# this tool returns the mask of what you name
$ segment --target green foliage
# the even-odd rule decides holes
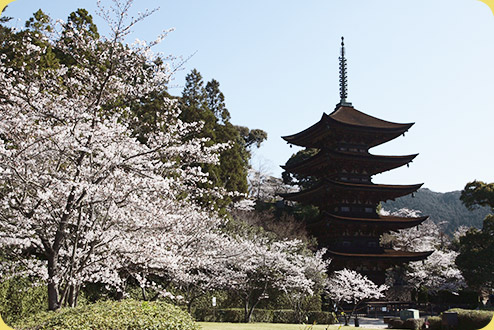
[[[456,259],[456,263],[466,280],[469,286],[478,289],[484,288],[494,290],[494,237],[491,230],[480,230],[472,229],[460,238],[460,243],[459,254]],[[494,226],[494,215],[489,215],[484,221],[484,227]]]
[[[302,320],[300,319],[301,317],[300,313],[294,310],[275,310],[273,314],[273,323],[301,323]]]
[[[40,8],[38,11],[34,13],[32,17],[27,20],[25,24],[25,27],[34,31],[45,31],[50,32],[53,30],[50,17],[44,13]]]
[[[94,39],[98,39],[100,36],[97,27],[93,22],[92,16],[88,13],[89,12],[85,9],[78,8],[76,11],[69,14],[67,24],[73,24],[75,29],[79,31],[84,30],[88,32],[90,36]]]
[[[403,327],[404,321],[398,318],[390,318],[388,322],[388,327],[394,329],[404,328]]]
[[[248,192],[247,177],[248,164],[250,157],[249,147],[254,144],[258,147],[266,139],[267,135],[264,131],[258,129],[250,130],[245,127],[235,126],[230,123],[230,114],[226,107],[224,94],[219,89],[220,83],[214,79],[204,85],[201,74],[195,68],[186,78],[186,84],[180,100],[181,114],[181,119],[186,122],[203,122],[204,126],[197,137],[208,138],[215,143],[232,143],[231,148],[220,153],[220,164],[204,166],[203,170],[209,173],[214,185],[226,188],[229,191],[236,191],[244,193]]]
[[[315,177],[290,173],[285,170],[282,174],[283,183],[291,185],[298,185],[302,189],[306,189],[312,186],[316,181]],[[311,148],[307,148],[299,151],[291,156],[285,165],[289,165],[296,164],[305,160],[317,154],[319,150]]]
[[[487,230],[470,229],[464,236],[460,237],[459,248],[459,254],[456,259],[456,264],[462,273],[469,286],[477,289],[486,288],[494,289],[494,261],[492,257],[494,254],[494,236]],[[484,226],[487,228],[494,225],[494,215],[488,215],[484,221]]]
[[[161,123],[171,123],[172,118],[168,118],[164,117],[163,113],[167,113],[169,105],[164,102],[165,99],[173,99],[174,97],[165,92],[158,93],[154,92],[147,95],[146,97],[136,101],[131,102],[130,107],[129,120],[133,133],[140,142],[146,144],[149,138],[150,133],[155,133],[162,129]]]
[[[494,214],[489,214],[484,218],[482,230],[474,229],[470,229],[464,236],[460,237],[459,246],[459,254],[456,260],[456,264],[461,271],[467,282],[473,288],[480,289],[484,288],[490,290],[494,290],[494,261],[492,257],[494,254]],[[474,181],[467,184],[461,194],[461,199],[465,206],[471,209],[481,206],[485,207],[489,207],[492,212],[494,209],[494,183],[489,184],[479,181]]]
[[[429,324],[429,329],[432,330],[441,330],[442,328],[442,321],[441,317],[437,316],[433,316],[435,317],[429,317],[427,320]]]
[[[273,321],[273,311],[271,310],[267,310],[255,309],[252,314],[251,318],[251,322],[270,323],[274,322]]]
[[[255,309],[250,322],[279,323],[305,323],[332,324],[337,322],[335,314],[330,312],[310,311],[300,314],[293,310],[279,310]],[[240,308],[220,309],[214,310],[210,308],[206,309],[197,309],[194,314],[197,321],[214,322],[230,322],[237,323],[244,322],[244,310]]]
[[[467,183],[467,184],[461,194],[460,198],[464,205],[471,210],[479,206],[490,207],[492,212],[494,212],[494,183],[487,184],[481,181],[475,181]]]
[[[334,312],[313,311],[309,311],[306,313],[307,317],[308,323],[313,324],[315,323],[320,324],[333,324],[338,322],[336,315]]]
[[[202,320],[207,321],[207,320],[219,322],[226,322],[239,323],[244,321],[244,310],[240,308],[234,308],[230,309],[219,309],[215,311],[210,309],[204,310],[198,310],[199,314],[197,314],[197,317],[200,315],[204,315],[204,318],[200,318],[196,318],[196,320]]]
[[[425,320],[423,319],[409,319],[405,320],[405,321],[398,318],[393,318],[388,321],[389,328],[396,329],[405,329],[418,330],[422,329],[423,324],[424,326]]]
[[[173,305],[161,302],[142,302],[131,300],[125,300],[123,301],[106,301],[80,307],[70,308],[65,308],[55,312],[46,312],[40,313],[24,321],[13,325],[18,329],[29,330],[88,330],[92,329],[105,330],[192,330],[198,329],[191,318],[190,315]]]
[[[248,127],[242,126],[235,126],[244,142],[246,147],[249,147],[255,144],[258,149],[260,147],[263,141],[267,139],[267,133],[264,131],[260,129],[254,129],[250,130]]]
[[[452,234],[458,227],[463,226],[482,228],[482,219],[491,211],[486,207],[480,207],[472,211],[470,211],[464,206],[460,200],[461,191],[457,191],[442,193],[434,192],[426,188],[418,190],[413,197],[410,195],[398,198],[394,201],[388,201],[382,205],[385,210],[394,211],[403,208],[418,210],[422,211],[422,214],[427,215],[436,223],[445,223],[441,227],[446,234]]]
[[[30,279],[23,277],[13,277],[11,278],[0,282],[0,313],[2,317],[7,324],[11,324],[47,308],[47,293],[45,287],[41,285],[35,285]]]
[[[422,327],[425,321],[424,319],[408,319],[406,320],[405,320],[402,327],[405,329],[418,330],[422,329]]]
[[[446,312],[454,312],[458,313],[458,325],[457,329],[466,330],[474,330],[483,328],[493,319],[494,312],[490,311],[471,310],[457,309],[451,309]]]
[[[193,305],[193,309],[202,310],[207,310],[211,308],[212,302],[212,297],[215,297],[217,305],[216,308],[221,309],[236,308],[242,306],[242,300],[236,295],[231,294],[227,291],[217,290],[219,291],[209,291],[195,300]],[[176,293],[184,295],[178,292]]]
[[[51,20],[47,15],[38,9],[26,23],[26,30],[17,31],[3,25],[0,26],[0,53],[5,55],[8,60],[9,65],[15,69],[23,68],[30,71],[34,79],[38,73],[34,68],[40,69],[47,68],[54,68],[58,67],[59,60],[56,56],[49,41],[41,38],[41,31],[51,32],[53,28]],[[46,48],[46,52],[42,55],[39,62],[35,61],[32,57],[26,55],[26,50],[22,48],[26,45],[20,41],[27,37],[32,40],[35,45],[42,48]],[[16,46],[10,41],[17,41]],[[2,24],[6,22],[2,20]]]

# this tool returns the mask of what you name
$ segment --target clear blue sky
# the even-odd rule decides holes
[[[157,49],[168,54],[188,56],[198,51],[175,77],[170,92],[178,96],[183,88],[185,74],[194,68],[198,69],[206,80],[215,79],[220,82],[234,124],[263,129],[268,132],[268,140],[255,154],[252,164],[254,168],[262,167],[273,175],[279,176],[282,170],[277,166],[283,164],[297,148],[291,148],[279,137],[299,132],[319,120],[323,112],[330,113],[338,101],[338,62],[340,37],[345,35],[349,72],[349,99],[358,110],[389,121],[416,123],[406,135],[372,150],[373,153],[394,155],[420,153],[411,165],[375,177],[373,182],[397,184],[424,183],[424,187],[441,192],[462,189],[467,182],[475,179],[494,182],[494,16],[486,5],[476,0],[335,0],[331,1],[249,0],[179,0],[173,1],[137,0],[132,9],[136,11],[160,7],[159,11],[136,27],[133,38],[151,40],[163,30],[172,27],[176,29]],[[12,23],[20,27],[33,12],[41,8],[53,18],[65,19],[72,10],[82,7],[94,13],[96,0],[62,1],[17,0],[11,3],[4,14],[20,20]],[[104,23],[97,17],[96,21],[102,31]]]

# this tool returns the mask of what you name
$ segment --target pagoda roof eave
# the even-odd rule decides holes
[[[299,145],[296,141],[300,138],[305,137],[303,136],[311,135],[317,132],[318,131],[323,131],[324,129],[323,125],[324,127],[325,116],[327,116],[324,112],[320,120],[308,128],[298,133],[292,135],[282,136],[282,140],[283,139],[289,143],[297,145]]]
[[[424,259],[430,256],[434,251],[416,252],[402,251],[390,249],[384,249],[384,253],[355,253],[339,252],[328,250],[327,253],[330,256],[339,258],[363,259],[376,261],[379,260],[410,261],[419,261]]]
[[[419,155],[417,154],[395,156],[375,155],[368,153],[360,153],[362,154],[344,152],[332,150],[328,150],[324,152],[320,152],[315,155],[310,157],[305,160],[292,164],[281,165],[281,167],[285,170],[292,173],[305,173],[308,169],[321,163],[325,163],[328,157],[332,159],[365,162],[369,163],[372,162],[378,162],[386,165],[384,171],[394,168],[402,166],[410,162]],[[381,172],[376,172],[376,174]]]
[[[384,224],[394,226],[400,226],[412,227],[417,225],[429,218],[429,216],[415,217],[381,216],[375,218],[350,217],[337,215],[324,211],[323,215],[327,217],[313,223],[307,225],[310,226],[316,226],[323,223],[328,220],[343,223],[349,224],[356,223],[361,224],[378,225],[382,225]]]
[[[279,194],[279,196],[287,200],[297,201],[301,201],[305,200],[310,201],[317,201],[312,197],[316,196],[320,197],[330,190],[344,192],[342,191],[351,192],[357,191],[360,193],[364,192],[371,193],[386,193],[387,195],[385,199],[379,199],[380,201],[392,199],[407,195],[414,192],[420,188],[423,184],[405,185],[366,184],[342,182],[326,179],[320,181],[320,183],[313,187],[302,191],[291,193]]]

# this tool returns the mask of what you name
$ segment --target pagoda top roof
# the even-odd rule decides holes
[[[301,146],[311,146],[312,139],[320,139],[333,128],[338,127],[346,129],[362,131],[379,132],[383,134],[392,134],[390,138],[383,141],[384,142],[397,136],[407,131],[414,123],[403,124],[386,121],[366,114],[360,111],[351,106],[340,105],[335,111],[328,115],[324,113],[319,121],[310,127],[298,133],[292,135],[281,137],[289,143]]]
[[[353,107],[345,106],[339,106],[329,115],[325,115],[341,123],[354,126],[359,126],[369,128],[378,129],[403,130],[407,130],[414,124],[412,123],[403,124],[386,121],[366,114],[358,110]]]
[[[361,259],[362,258],[374,260],[385,260],[408,261],[417,261],[425,259],[433,253],[433,251],[417,252],[402,251],[390,249],[384,249],[384,253],[353,253],[339,252],[328,250],[327,254],[334,257],[349,258]]]
[[[324,152],[320,151],[315,155],[305,160],[294,163],[281,166],[285,170],[293,173],[310,174],[313,172],[312,168],[329,167],[328,161],[329,159],[336,160],[343,160],[357,162],[365,168],[365,164],[374,163],[378,163],[382,165],[378,166],[376,172],[370,174],[374,174],[404,165],[412,161],[418,154],[398,156],[391,156],[375,155],[368,153],[355,153],[330,150],[325,150]]]
[[[292,193],[279,194],[283,199],[318,205],[326,204],[336,195],[342,196],[346,199],[350,199],[363,194],[369,196],[376,201],[385,201],[407,195],[419,189],[424,184],[402,185],[393,185],[366,183],[354,183],[344,182],[327,179],[323,179],[316,185],[308,189]]]

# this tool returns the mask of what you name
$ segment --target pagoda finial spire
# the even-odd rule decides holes
[[[351,103],[346,101],[347,95],[348,94],[347,87],[347,61],[345,57],[344,37],[342,35],[341,40],[341,55],[339,58],[339,75],[340,97],[340,103],[336,106],[352,106],[352,104]]]

